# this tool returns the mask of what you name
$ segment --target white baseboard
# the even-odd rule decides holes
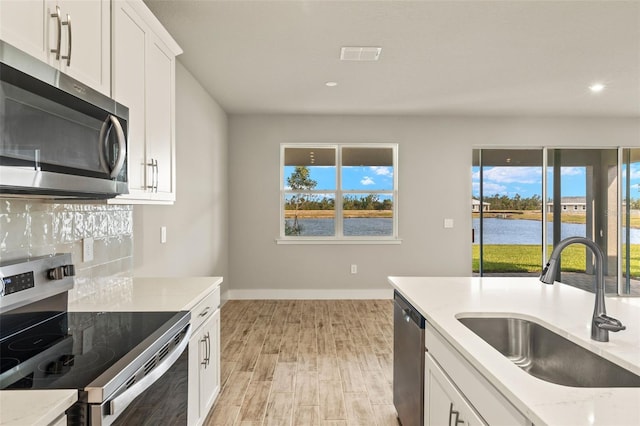
[[[222,298],[226,300],[276,300],[293,299],[297,300],[358,299],[393,299],[393,289],[388,289],[371,289],[367,290],[345,289],[230,289],[226,291]]]

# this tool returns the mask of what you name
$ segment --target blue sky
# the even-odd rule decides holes
[[[373,190],[393,190],[393,167],[371,166],[361,166],[357,167],[342,167],[342,184],[344,190],[357,190],[366,193]],[[316,190],[336,190],[336,168],[332,166],[307,166],[310,171],[311,178],[317,182]],[[284,184],[287,188],[286,178],[294,171],[294,166],[286,166],[284,169]]]
[[[538,167],[485,167],[483,172],[484,182],[484,196],[492,196],[496,194],[512,197],[518,193],[524,198],[542,194],[542,169]],[[586,169],[582,167],[563,167],[561,171],[562,177],[562,196],[586,196]],[[640,163],[633,163],[631,167],[632,198],[640,198]],[[473,196],[479,196],[479,167],[474,167],[472,176]],[[551,171],[549,171],[548,182],[551,188],[552,182]]]

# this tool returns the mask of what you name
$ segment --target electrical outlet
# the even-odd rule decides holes
[[[166,226],[161,226],[161,231],[160,242],[164,244],[167,240]]]
[[[350,271],[351,269],[351,274],[357,274],[358,270],[357,272],[357,264],[352,264],[350,268],[351,268]]]
[[[451,218],[445,218],[444,221],[444,228],[453,228],[454,226],[454,220]]]
[[[88,262],[93,260],[94,258],[94,242],[93,238],[87,238],[83,239],[83,262]]]

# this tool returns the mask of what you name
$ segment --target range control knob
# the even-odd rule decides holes
[[[69,265],[64,265],[53,268],[48,270],[47,275],[49,279],[54,280],[60,280],[66,277],[75,275],[75,266],[71,264]]]

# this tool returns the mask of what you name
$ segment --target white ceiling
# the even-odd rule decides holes
[[[292,0],[286,1],[144,0],[184,50],[180,60],[228,113],[410,114],[625,116],[640,117],[640,1],[362,1]],[[341,46],[379,46],[383,49],[379,62],[341,62],[339,58]],[[587,87],[598,80],[608,86],[600,95],[591,94]],[[338,87],[325,87],[327,81],[338,81]]]

